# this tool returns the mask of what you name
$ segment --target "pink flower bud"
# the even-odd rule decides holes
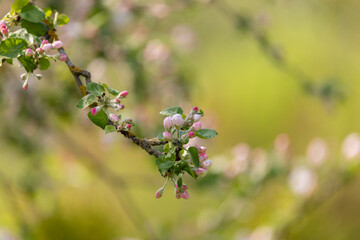
[[[193,109],[192,109],[194,112],[198,112],[199,108],[197,107],[193,107]]]
[[[119,120],[118,116],[114,114],[110,114],[109,119],[110,117],[110,120],[114,122],[118,122]]]
[[[131,124],[127,124],[126,127],[129,131],[130,130],[132,126]]]
[[[175,196],[177,199],[181,199],[181,196],[180,192],[175,190]]]
[[[91,109],[91,113],[94,117],[99,111],[100,113],[101,108],[102,107],[98,106],[96,107]]]
[[[39,54],[41,54],[45,51],[40,47],[36,49],[36,52]]]
[[[128,95],[128,91],[122,91],[122,93],[121,91],[119,95],[124,98]]]
[[[190,138],[191,138],[195,137],[195,135],[193,131],[191,131],[188,133],[189,137]]]
[[[52,43],[52,47],[55,48],[61,48],[63,45],[64,44],[60,41],[56,41]]]
[[[1,29],[1,33],[4,35],[7,35],[9,31],[8,30],[6,27],[2,27]]]
[[[202,146],[200,146],[200,149],[199,153],[205,153],[207,149],[206,147]]]
[[[5,21],[1,20],[0,23],[0,28],[2,28],[6,27],[6,25]]]
[[[163,187],[161,188],[160,189],[156,191],[155,196],[157,198],[161,198],[163,194],[164,188]]]
[[[201,118],[202,116],[199,114],[195,114],[193,117],[194,122],[198,122]]]
[[[52,44],[48,43],[47,43],[43,45],[42,48],[45,52],[47,52],[51,50],[52,48]]]
[[[115,99],[116,102],[119,103],[122,101],[119,99]]]
[[[163,132],[163,135],[164,139],[170,141],[171,139],[171,134],[168,132]]]
[[[212,165],[212,160],[209,159],[201,163],[201,165],[202,167],[207,169],[211,167]]]
[[[186,191],[185,191],[179,195],[184,199],[188,199],[189,197],[189,193]]]
[[[183,190],[187,190],[188,188],[189,187],[185,184],[183,184],[182,187]]]
[[[28,89],[28,81],[25,81],[22,87],[25,91],[26,90]]]
[[[62,61],[66,61],[67,60],[67,56],[65,54],[61,54],[59,60]]]
[[[177,114],[173,115],[171,119],[173,124],[178,127],[181,127],[182,126],[184,121],[181,115],[180,114]]]
[[[29,57],[33,55],[33,53],[34,53],[32,49],[28,48],[25,52],[25,55]]]
[[[207,169],[203,168],[198,168],[195,172],[196,175],[199,176],[203,176],[201,177],[206,176],[207,172]]]
[[[41,43],[41,45],[43,45],[49,43],[49,41],[47,40],[43,40]]]
[[[116,112],[117,111],[121,110],[125,108],[124,104],[118,104],[115,108]]]
[[[195,122],[193,125],[193,130],[195,131],[199,131],[202,127],[202,123],[200,122]]]
[[[199,154],[199,161],[202,162],[208,158],[208,155],[205,153],[201,153],[203,154]]]
[[[170,128],[171,128],[173,124],[172,119],[171,117],[166,117],[163,122],[163,127],[164,125],[165,130],[170,130]]]

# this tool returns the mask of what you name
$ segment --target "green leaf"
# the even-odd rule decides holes
[[[113,95],[118,95],[120,92],[116,90],[109,87],[108,86],[107,84],[103,83],[102,85],[106,88],[109,93]]]
[[[191,176],[195,179],[197,178],[196,174],[194,172],[187,163],[186,165],[183,169]]]
[[[44,18],[45,20],[45,14],[42,9],[39,8],[32,4],[29,4],[22,8],[20,14],[19,14],[21,18],[26,20],[30,22],[37,23],[41,22]]]
[[[19,11],[20,10],[27,5],[30,1],[31,0],[17,0],[12,4],[11,8],[16,11]]]
[[[21,19],[20,22],[21,26],[27,30],[29,34],[30,33],[33,34],[37,36],[44,36],[48,30],[47,25],[46,27],[45,23],[41,22],[36,23],[30,22],[24,19]]]
[[[195,167],[199,168],[199,160],[198,151],[196,147],[189,147],[188,150],[191,158],[195,166]]]
[[[112,125],[106,125],[105,130],[105,134],[112,133],[110,132],[115,132],[116,131],[116,127]]]
[[[60,26],[65,25],[69,22],[69,19],[67,15],[65,14],[59,14],[57,18],[57,22],[56,24]]]
[[[178,188],[181,188],[182,186],[182,178],[178,178],[177,183]]]
[[[180,107],[174,106],[176,107],[171,107],[163,110],[159,113],[166,116],[172,116],[176,114],[182,114],[183,112],[183,111]]]
[[[156,163],[160,172],[166,171],[173,166],[175,162],[170,159],[166,156],[162,156],[158,158],[157,157]]]
[[[50,66],[50,61],[46,58],[42,57],[44,58],[40,58],[38,62],[39,66],[40,65],[39,69],[41,70],[45,70],[49,68]]]
[[[105,129],[106,126],[108,122],[108,118],[106,114],[102,109],[100,112],[98,112],[94,117],[91,113],[91,111],[89,111],[88,116],[91,121],[96,125],[103,129]]]
[[[0,57],[7,58],[17,58],[26,47],[27,49],[28,44],[27,43],[24,39],[18,38],[8,38],[6,39],[0,43]]]
[[[211,129],[202,129],[200,130],[196,132],[195,131],[195,136],[200,137],[198,138],[208,139],[216,137],[218,134],[215,130]]]
[[[23,55],[19,57],[18,58],[19,62],[23,65],[27,72],[33,72],[33,70],[37,68],[37,64],[35,62],[34,58],[30,57],[25,57],[27,56]]]
[[[162,133],[158,135],[157,138],[162,141],[164,141],[165,140]]]
[[[9,33],[9,38],[20,38],[25,40],[30,45],[34,44],[35,42],[40,43],[41,43],[41,39],[32,34],[28,33],[26,29],[22,28],[14,32]]]
[[[96,96],[102,96],[105,91],[105,88],[99,84],[97,83],[91,82],[87,85],[86,90]]]
[[[89,94],[85,96],[80,99],[77,105],[77,108],[83,109],[87,107],[93,103],[95,102],[96,98],[96,96],[92,94]]]

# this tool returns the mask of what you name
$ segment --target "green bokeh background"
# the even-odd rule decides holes
[[[25,96],[21,98],[21,81],[18,76],[22,71],[15,66],[4,66],[0,71],[1,93],[4,97],[1,106],[4,117],[0,122],[2,136],[0,140],[0,172],[7,180],[0,190],[0,227],[19,234],[23,228],[16,219],[18,215],[28,223],[29,239],[149,239],[153,230],[160,239],[242,239],[237,235],[240,228],[250,231],[263,222],[275,223],[290,211],[293,201],[281,180],[265,185],[252,199],[258,210],[241,210],[239,220],[234,220],[218,228],[211,229],[211,221],[216,222],[221,217],[226,202],[230,201],[236,206],[238,196],[235,189],[216,184],[202,184],[187,178],[191,196],[188,201],[175,199],[171,188],[166,189],[163,199],[153,198],[154,193],[163,183],[157,171],[154,159],[138,148],[116,134],[106,136],[86,119],[87,111],[78,111],[75,106],[79,95],[71,75],[64,64],[52,64],[52,68],[44,76],[40,83],[34,80]],[[189,109],[193,103],[205,111],[204,124],[219,131],[219,137],[206,142],[210,158],[221,155],[228,155],[234,145],[244,141],[251,146],[271,149],[276,135],[286,132],[290,138],[294,155],[303,156],[310,140],[320,136],[330,144],[335,159],[346,134],[360,131],[358,104],[360,96],[359,73],[360,51],[360,2],[355,0],[291,1],[280,0],[234,1],[227,0],[228,4],[235,10],[255,15],[266,14],[270,19],[268,30],[271,41],[281,48],[287,63],[308,74],[315,83],[331,78],[338,78],[347,94],[346,99],[330,108],[320,100],[305,93],[295,78],[284,72],[265,56],[251,36],[235,29],[224,16],[211,5],[202,5],[173,13],[168,20],[161,21],[153,28],[158,36],[166,35],[170,27],[177,24],[186,24],[192,27],[197,37],[196,51],[182,57],[179,62],[192,78],[187,84],[190,90],[189,98],[178,103],[178,99],[167,101],[149,98],[145,101],[139,101],[132,97],[134,93],[131,71],[124,62],[105,59],[106,71],[100,80],[120,89],[128,89],[130,94],[127,100],[125,113],[134,118],[139,117],[138,125],[143,127],[142,134],[160,134],[162,118],[158,113],[161,109],[177,104]],[[319,208],[299,220],[298,224],[290,230],[292,239],[357,239],[360,233],[358,181],[354,181]],[[31,122],[23,121],[14,126],[10,114],[12,106],[9,97],[31,102],[48,101],[43,120],[47,128],[34,127]],[[94,46],[77,36],[65,46],[74,63],[86,68],[95,57]],[[51,5],[56,6],[73,18],[81,8],[73,8],[74,1],[66,0],[60,2],[54,1],[36,1],[42,8]],[[31,175],[48,175],[50,180],[37,186],[29,199],[23,190]],[[43,139],[34,151],[25,148],[26,143],[10,140],[17,137],[17,131],[25,132],[32,140],[39,136]],[[127,183],[116,181],[110,187],[107,180],[112,178],[105,172],[101,172],[101,165],[105,165]],[[63,102],[55,102],[56,110],[52,109],[51,97],[47,92],[50,88],[52,94],[59,94]],[[0,1],[1,15],[5,14],[12,1]],[[71,20],[67,28],[59,30],[59,36],[75,28],[75,22]],[[150,224],[152,230],[147,231],[143,224]],[[163,89],[153,89],[161,94]],[[25,175],[26,183],[20,181]],[[177,89],[171,93],[177,96]],[[40,164],[43,171],[38,171]]]

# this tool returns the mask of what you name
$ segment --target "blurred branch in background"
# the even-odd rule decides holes
[[[264,27],[265,24],[249,14],[236,10],[227,4],[225,0],[208,0],[208,3],[214,7],[232,24],[234,28],[242,34],[249,35],[257,42],[262,52],[274,65],[287,74],[298,83],[303,90],[310,95],[319,98],[326,108],[332,108],[335,103],[343,101],[346,96],[342,82],[337,78],[330,77],[317,84],[311,76],[310,76],[298,67],[290,65],[285,57],[281,48],[273,43],[268,35],[267,31]]]

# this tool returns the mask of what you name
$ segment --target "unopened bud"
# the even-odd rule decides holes
[[[193,117],[194,122],[198,122],[201,118],[202,116],[199,114],[195,114]]]
[[[164,125],[165,130],[170,130],[170,128],[171,128],[173,124],[172,119],[171,117],[166,117],[163,122],[163,127]]]
[[[195,137],[195,135],[193,131],[190,131],[188,134],[189,138],[191,138]]]
[[[123,104],[118,104],[115,109],[117,111],[121,110],[125,108],[125,105]]]
[[[155,196],[157,198],[161,198],[163,194],[164,188],[163,187],[161,188],[160,189],[156,191]]]
[[[128,95],[128,91],[123,91],[121,92],[120,92],[119,96],[123,98],[124,98]]]
[[[118,122],[119,120],[118,116],[114,114],[110,114],[109,119],[110,117],[110,120],[114,122]]]
[[[100,113],[101,108],[102,107],[98,106],[91,109],[91,113],[94,117],[99,111]]]
[[[207,169],[203,168],[198,168],[195,172],[196,175],[199,176],[203,176],[201,177],[206,176],[207,172]]]
[[[173,124],[178,127],[181,127],[182,126],[184,121],[181,115],[180,114],[177,114],[173,115],[171,119]]]
[[[22,87],[25,91],[26,90],[28,89],[28,81],[25,81]]]
[[[52,48],[52,44],[48,43],[47,43],[43,45],[42,48],[45,52],[47,52],[51,50]]]
[[[9,31],[8,30],[6,27],[1,27],[1,32],[3,35],[7,35]]]
[[[39,54],[41,54],[45,51],[40,47],[36,49],[36,52]]]
[[[130,130],[132,126],[131,124],[127,124],[126,127],[129,131]]]
[[[195,131],[199,131],[202,127],[202,123],[200,122],[195,122],[193,125],[193,130]]]
[[[188,199],[190,197],[188,192],[186,191],[185,191],[179,195],[184,199]]]
[[[197,107],[193,107],[193,109],[192,109],[194,112],[198,112],[199,108]]]
[[[209,159],[201,163],[201,165],[202,167],[207,169],[211,167],[212,165],[212,160]]]
[[[164,139],[170,141],[171,139],[171,134],[168,132],[163,132],[163,135]]]
[[[32,49],[28,48],[27,50],[26,48],[25,55],[29,57],[33,55],[33,53],[34,53]]]
[[[49,43],[49,41],[47,40],[43,40],[41,43],[41,45],[43,45]]]
[[[64,44],[60,41],[56,41],[52,43],[52,47],[55,48],[61,48],[63,45]]]
[[[61,54],[59,60],[62,61],[66,61],[67,60],[67,56],[65,54]]]
[[[208,156],[206,153],[201,153],[203,154],[199,154],[199,161],[202,162],[205,160],[207,160]]]

